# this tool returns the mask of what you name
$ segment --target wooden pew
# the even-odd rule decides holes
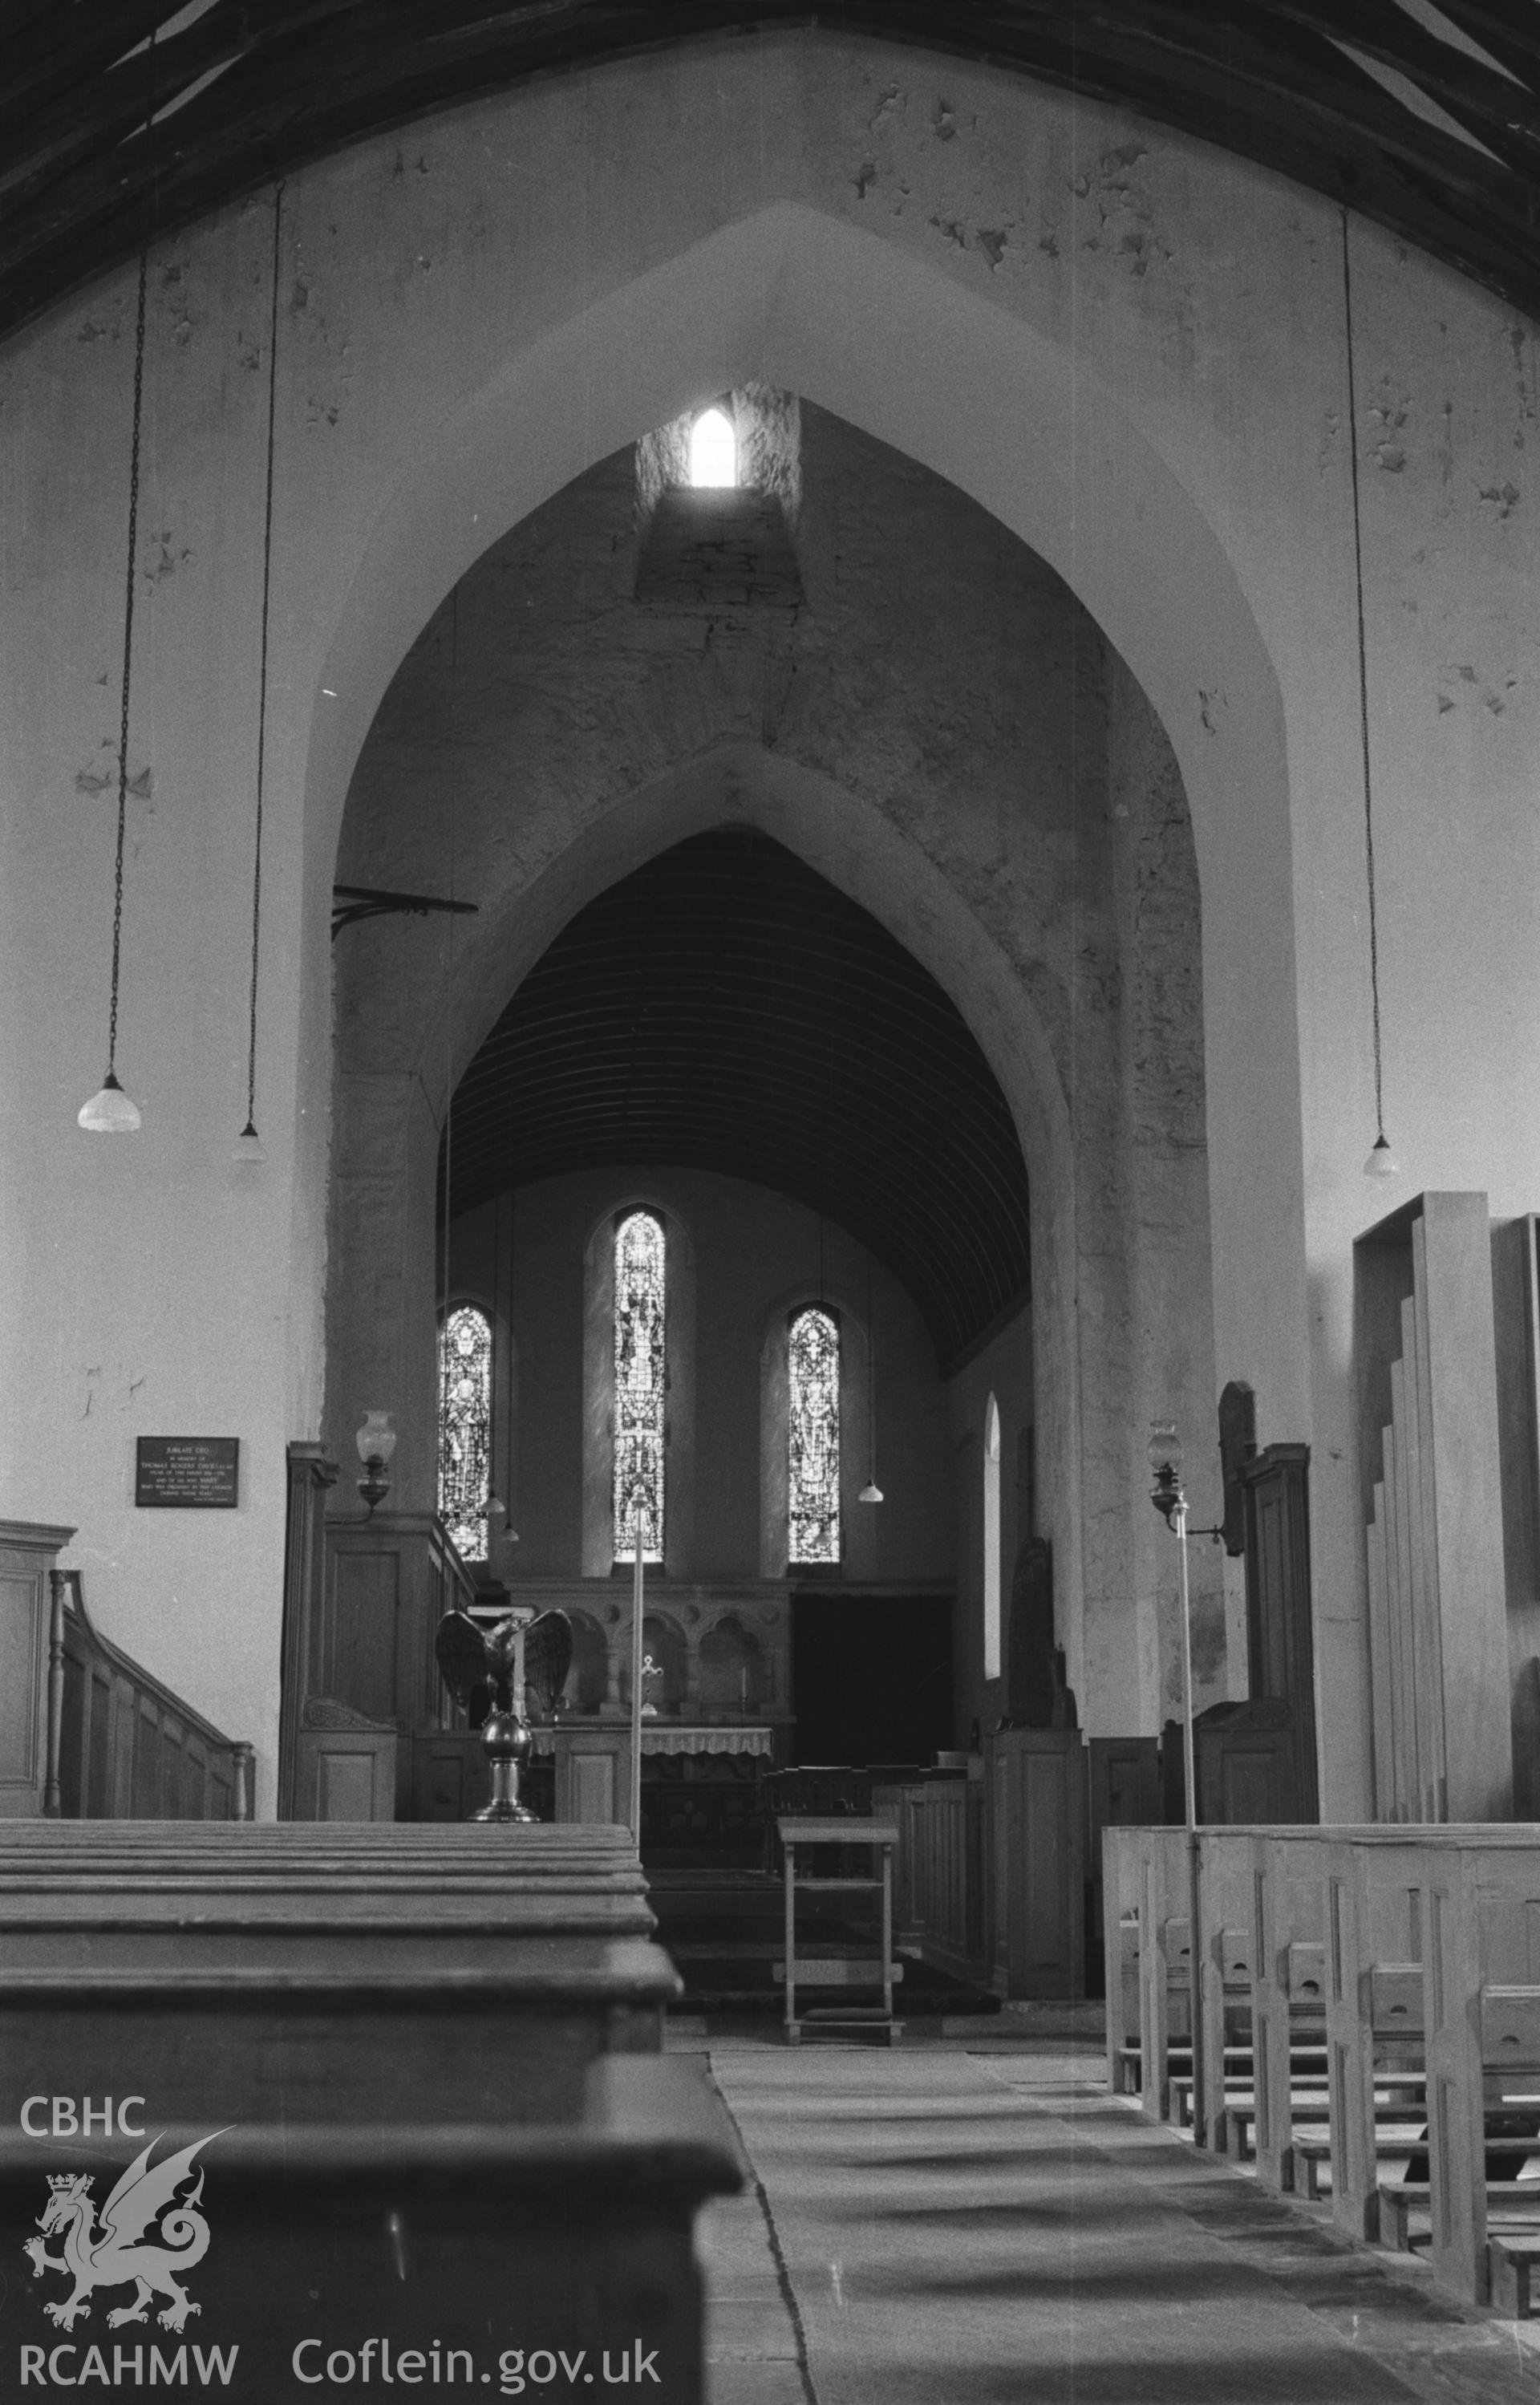
[[[1253,2049],[1253,1992],[1256,1953],[1253,1848],[1246,1831],[1205,1830],[1199,1837],[1201,1945],[1198,2004],[1203,2016],[1203,2119],[1211,2149],[1223,2150],[1226,2137],[1225,2106],[1227,2091],[1252,2084],[1240,2059]]]
[[[1429,2173],[1432,2258],[1438,2280],[1462,2299],[1484,2303],[1491,2288],[1490,2225],[1493,2207],[1540,2215],[1540,2185],[1496,2177],[1524,2152],[1519,2129],[1540,2131],[1540,1848],[1531,1828],[1470,1826],[1444,1831],[1422,1861],[1421,1880],[1429,2103]]]
[[[1141,2109],[1147,2118],[1165,2120],[1170,2111],[1170,2050],[1173,2038],[1191,2042],[1187,1923],[1187,1863],[1185,1832],[1180,1828],[1156,1828],[1139,1832],[1137,1872],[1141,1886],[1140,2021]]]
[[[1103,1959],[1105,1971],[1107,2073],[1110,2091],[1114,2094],[1139,2093],[1141,2079],[1140,1951],[1144,1856],[1141,1828],[1106,1824],[1101,1833],[1102,1870]]]
[[[1294,2101],[1301,2082],[1324,2072],[1324,1953],[1323,1942],[1322,1858],[1316,1830],[1264,1830],[1247,1833],[1253,1924],[1254,1967],[1253,2002],[1254,2148],[1260,2179],[1279,2192],[1293,2183]],[[1239,2153],[1245,2150],[1238,2106],[1229,2117]]]
[[[609,2051],[661,2051],[663,2012],[680,1984],[658,1946],[636,1851],[626,1832],[610,1827],[16,1822],[0,1827],[0,2047],[21,2094],[143,2093],[150,2115],[180,2122],[374,2122],[404,2097],[414,2118],[445,2123],[565,2119],[579,2113],[588,2064]]]
[[[1380,2237],[1380,2123],[1376,2117],[1376,2098],[1390,2075],[1414,2076],[1423,2070],[1421,1981],[1423,1928],[1419,1886],[1429,1845],[1442,1840],[1443,1829],[1402,1824],[1323,1832],[1327,1983],[1327,2040],[1330,2056],[1333,2216],[1339,2227],[1357,2239]]]
[[[57,2264],[60,2243],[38,2229],[44,2214],[84,2209],[47,2183],[90,2175],[100,2207],[131,2157],[148,2147],[159,2162],[191,2145],[181,2211],[200,2214],[216,2239],[188,2290],[199,2320],[63,2331],[44,2315],[68,2293],[45,2262],[17,2301],[15,2337],[49,2349],[63,2343],[62,2377],[85,2376],[91,2337],[114,2347],[239,2346],[244,2395],[294,2395],[339,2352],[345,2381],[388,2343],[408,2385],[456,2351],[448,2385],[503,2384],[506,2359],[522,2356],[532,2392],[557,2349],[619,2374],[622,2348],[647,2393],[701,2405],[701,2300],[690,2233],[698,2204],[738,2181],[731,2128],[689,2063],[662,2056],[662,2013],[680,1985],[658,1946],[634,1845],[618,1827],[29,1822],[0,1829],[0,2044],[21,2117],[0,2153],[7,2261],[29,2237]],[[135,2301],[120,2283],[113,2309]]]
[[[398,2118],[169,2129],[153,2151],[159,2162],[191,2145],[198,2189],[182,2188],[179,2265],[166,2243],[138,2253],[159,2257],[147,2316],[123,2325],[135,2280],[100,2262],[84,2317],[64,2327],[49,2318],[73,2293],[59,2233],[39,2236],[38,2223],[51,2209],[68,2234],[74,2201],[51,2184],[85,2175],[97,2211],[141,2147],[138,2138],[0,2134],[0,2238],[9,2265],[7,2327],[25,2383],[93,2381],[92,2341],[107,2385],[169,2384],[185,2395],[286,2398],[371,2379],[468,2395],[542,2394],[547,2386],[636,2384],[666,2405],[703,2405],[702,2291],[692,2230],[700,2204],[742,2185],[739,2154],[725,2113],[689,2060],[614,2055],[591,2066],[573,2117],[480,2127]],[[29,2279],[21,2259],[27,2241],[45,2258]]]
[[[1215,2061],[1210,2100],[1224,2099],[1225,2128],[1241,2139],[1254,2127],[1262,2176],[1317,2195],[1330,2173],[1334,2218],[1353,2236],[1406,2244],[1425,2207],[1435,2276],[1457,2298],[1527,2313],[1531,2270],[1540,2259],[1540,2178],[1519,2175],[1540,2168],[1540,1846],[1533,1827],[1509,1824],[1385,1824],[1348,1828],[1232,1831],[1205,1835],[1203,1917],[1211,1976],[1204,2004]],[[1183,1832],[1116,1830],[1108,1838],[1109,1938],[1138,1969],[1144,2113],[1158,2118],[1181,2097],[1188,1993]],[[1253,1849],[1252,2049],[1213,2041],[1241,2034],[1224,1990],[1239,1988],[1248,1948],[1236,1942],[1237,1840]],[[1323,1990],[1325,2046],[1309,2044],[1320,2030]]]

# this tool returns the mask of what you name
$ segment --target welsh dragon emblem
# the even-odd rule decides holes
[[[193,2159],[211,2137],[203,2137],[150,2167],[154,2138],[124,2171],[103,2206],[98,2229],[90,2174],[49,2174],[50,2196],[38,2226],[43,2232],[63,2231],[63,2254],[49,2256],[40,2236],[23,2242],[35,2274],[55,2270],[74,2278],[74,2291],[62,2301],[44,2304],[49,2318],[66,2331],[90,2314],[92,2290],[137,2284],[134,2299],[106,2314],[108,2328],[147,2320],[147,2307],[155,2294],[169,2300],[157,2317],[161,2327],[177,2333],[199,2309],[176,2277],[202,2259],[211,2240],[208,2223],[200,2209],[204,2177],[201,2166],[189,2193],[177,2202],[177,2191],[194,2179]]]

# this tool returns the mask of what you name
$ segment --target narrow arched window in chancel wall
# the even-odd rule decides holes
[[[689,441],[689,479],[693,487],[735,487],[738,482],[735,429],[725,411],[715,407],[703,411],[692,424]]]
[[[823,1307],[810,1307],[794,1315],[789,1326],[789,1436],[790,1561],[794,1564],[838,1563],[841,1557],[840,1482],[840,1340],[837,1320]]]
[[[457,1551],[467,1559],[484,1560],[487,1547],[487,1513],[490,1498],[493,1348],[491,1325],[484,1312],[467,1304],[450,1312],[441,1334],[439,1444],[439,1512]]]
[[[614,1556],[617,1561],[634,1561],[637,1500],[641,1501],[643,1561],[661,1562],[664,1557],[665,1394],[665,1237],[661,1220],[650,1211],[635,1211],[621,1218],[616,1231],[614,1260]]]
[[[987,1681],[1001,1677],[1001,1444],[1000,1413],[992,1392],[987,1405],[983,1470],[983,1633],[984,1676]]]

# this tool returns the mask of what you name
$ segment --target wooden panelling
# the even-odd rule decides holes
[[[1360,1393],[1360,1443],[1366,1512],[1377,1807],[1383,1817],[1405,1820],[1505,1819],[1512,1810],[1513,1782],[1503,1451],[1500,1437],[1491,1229],[1485,1195],[1429,1192],[1382,1222],[1355,1246],[1355,1357]]]
[[[557,1726],[553,1733],[555,1820],[591,1825],[626,1823],[630,1810],[630,1731],[625,1723],[609,1726]]]
[[[334,1556],[329,1637],[324,1691],[373,1719],[394,1719],[397,1709],[397,1655],[400,1596],[400,1559],[394,1546],[367,1551],[356,1538]]]
[[[988,1740],[987,1769],[991,1800],[991,1960],[994,1982],[1011,1996],[1078,2000],[1084,1994],[1086,1820],[1085,1745],[1078,1731],[1021,1730],[997,1733]]]
[[[1246,1462],[1240,1471],[1244,1498],[1248,1634],[1249,1694],[1253,1699],[1275,1698],[1288,1704],[1293,1717],[1288,1739],[1289,1773],[1283,1780],[1259,1757],[1250,1762],[1241,1755],[1225,1764],[1223,1817],[1226,1822],[1280,1820],[1310,1821],[1319,1810],[1308,1479],[1309,1446],[1278,1442]]]
[[[0,1817],[29,1817],[43,1811],[48,1751],[49,1576],[58,1554],[75,1533],[72,1529],[36,1524],[0,1521]]]
[[[1513,1688],[1512,1717],[1515,1777],[1515,1814],[1518,1819],[1540,1818],[1540,1222],[1528,1214],[1493,1231],[1494,1317],[1510,1676]]]
[[[393,1729],[306,1728],[300,1733],[294,1818],[331,1822],[389,1821],[395,1819],[397,1735]]]
[[[278,1817],[294,1817],[299,1734],[307,1697],[325,1693],[321,1652],[325,1632],[326,1545],[325,1540],[326,1496],[340,1475],[339,1466],[315,1442],[290,1442],[287,1454],[287,1504],[278,1774]]]

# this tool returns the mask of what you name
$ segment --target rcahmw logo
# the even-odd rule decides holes
[[[206,2253],[212,2233],[202,2207],[205,2173],[195,2159],[221,2132],[217,2131],[152,2163],[153,2137],[121,2173],[98,2213],[91,2192],[94,2174],[67,2172],[48,2175],[48,2201],[37,2221],[42,2235],[23,2242],[35,2278],[58,2271],[73,2284],[67,2295],[44,2300],[44,2313],[65,2333],[90,2316],[94,2291],[133,2286],[133,2296],[106,2314],[107,2328],[147,2323],[152,2300],[165,2300],[156,2317],[162,2328],[179,2334],[199,2309],[181,2279]],[[189,2350],[114,2346],[111,2372],[103,2348],[68,2343],[21,2347],[21,2384],[84,2385],[97,2379],[108,2385],[146,2382],[149,2384],[187,2384]],[[31,2135],[69,2134],[76,2123],[73,2100],[33,2098],[22,2109],[22,2125]],[[192,2348],[200,2381],[229,2384],[239,2349]],[[41,2131],[30,2117],[34,2107],[51,2105],[51,2129]],[[119,2108],[119,2127],[127,2127],[127,2109],[145,2101],[133,2097]],[[49,2254],[45,2240],[57,2232],[61,2252]],[[111,2128],[111,2100],[100,2109],[106,2128]]]
[[[111,2346],[111,2370],[104,2348],[64,2342],[49,2349],[37,2344],[21,2346],[21,2384],[77,2386],[99,2381],[108,2385],[145,2384],[189,2385],[188,2345],[163,2351],[158,2345]],[[195,2379],[206,2388],[216,2381],[228,2386],[234,2370],[239,2349],[192,2346]]]

